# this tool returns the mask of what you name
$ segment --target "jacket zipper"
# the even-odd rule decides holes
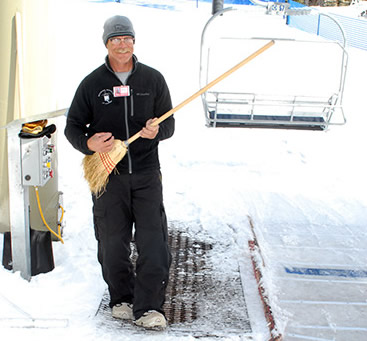
[[[126,133],[127,139],[130,137],[128,122],[128,112],[127,97],[124,97],[125,118]],[[127,148],[128,164],[128,168],[129,174],[132,174],[132,162],[129,147]]]
[[[130,96],[131,112],[131,117],[135,116],[134,115],[134,106],[133,93],[133,89],[130,89]]]

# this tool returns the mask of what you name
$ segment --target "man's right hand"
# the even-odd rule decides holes
[[[108,133],[101,132],[103,133],[97,133],[90,137],[87,141],[87,145],[89,150],[100,153],[105,153],[111,151],[113,147],[114,142],[114,138],[111,133],[107,132]]]

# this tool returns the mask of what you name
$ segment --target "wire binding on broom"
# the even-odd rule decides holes
[[[109,175],[111,173],[116,166],[116,165],[111,159],[108,153],[99,153],[100,159]]]

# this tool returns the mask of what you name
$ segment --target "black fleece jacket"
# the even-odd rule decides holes
[[[94,154],[87,147],[87,139],[98,132],[111,132],[116,139],[126,140],[144,127],[148,119],[161,116],[172,109],[170,93],[164,78],[158,71],[137,61],[134,54],[134,67],[126,82],[129,87],[130,95],[121,97],[117,95],[115,86],[119,88],[122,84],[111,68],[107,56],[106,62],[91,73],[82,81],[77,90],[68,112],[65,133],[68,140],[76,149],[85,154]],[[174,119],[172,115],[160,124],[159,132],[156,138],[152,140],[143,138],[139,138],[129,146],[127,155],[120,162],[117,166],[118,170],[123,173],[141,172],[160,168],[158,154],[158,142],[172,136],[174,132]]]

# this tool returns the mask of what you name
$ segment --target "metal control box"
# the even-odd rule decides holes
[[[40,137],[42,138],[21,139],[21,153],[22,175],[22,182],[23,186],[44,186],[47,182],[54,175],[51,167],[52,155],[54,147],[51,143],[51,139],[46,136]]]

